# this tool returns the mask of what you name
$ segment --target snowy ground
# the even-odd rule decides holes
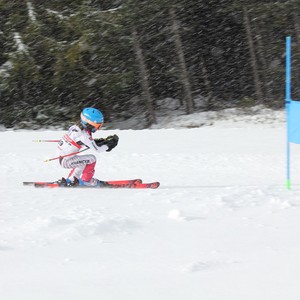
[[[99,154],[96,175],[101,179],[142,178],[146,181],[160,180],[162,186],[156,190],[117,190],[37,189],[22,186],[22,181],[57,179],[67,173],[54,162],[44,163],[56,150],[53,144],[32,143],[32,139],[46,139],[59,138],[63,132],[53,131],[1,131],[0,221],[0,300],[136,300],[267,300],[300,300],[300,239],[300,146],[292,145],[293,168],[292,177],[294,183],[290,192],[285,189],[285,127],[283,122],[273,123],[254,122],[246,118],[246,122],[223,121],[212,126],[190,129],[165,129],[112,131],[120,136],[119,146],[110,153]],[[112,132],[102,130],[104,137]]]

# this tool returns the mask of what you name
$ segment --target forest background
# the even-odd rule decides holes
[[[107,126],[132,119],[138,121],[130,123],[133,128],[147,128],[157,122],[157,116],[163,114],[170,115],[179,111],[184,114],[228,108],[261,105],[274,109],[282,108],[284,104],[285,54],[285,36],[292,36],[293,62],[293,98],[300,94],[300,70],[297,66],[300,60],[300,9],[299,0],[274,1],[266,0],[154,0],[150,1],[138,0],[0,0],[0,123],[7,128],[27,128],[34,129],[52,127],[60,128],[77,118],[82,107],[95,106],[103,111]]]

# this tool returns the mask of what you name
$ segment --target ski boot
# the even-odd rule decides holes
[[[66,180],[63,176],[61,179],[57,181],[58,184],[63,187],[74,187],[79,186],[79,180],[75,177],[74,176],[74,181],[71,181],[68,177]]]

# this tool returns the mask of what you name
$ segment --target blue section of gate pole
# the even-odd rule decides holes
[[[289,131],[289,116],[290,112],[291,92],[291,37],[286,37],[286,80],[285,95],[286,117],[287,126],[286,139],[286,187],[289,191],[291,188],[290,167],[290,152]]]

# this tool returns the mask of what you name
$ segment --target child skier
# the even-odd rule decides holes
[[[80,124],[71,126],[66,134],[61,139],[58,144],[58,149],[60,158],[59,161],[61,166],[67,169],[71,169],[67,179],[62,178],[61,183],[67,186],[85,185],[88,186],[96,186],[99,181],[93,177],[95,172],[96,156],[92,154],[78,155],[78,154],[86,149],[91,149],[99,152],[110,151],[117,146],[119,139],[117,135],[108,136],[106,139],[101,138],[99,139],[93,139],[92,134],[93,133],[100,129],[103,124],[104,120],[102,112],[95,108],[89,107],[82,110],[80,117]]]

